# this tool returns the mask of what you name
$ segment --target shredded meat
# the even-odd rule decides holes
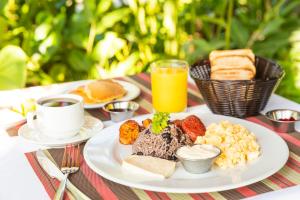
[[[151,129],[151,125],[147,128],[141,132],[136,140],[133,144],[132,148],[133,154],[149,156],[158,157],[164,159],[172,160],[176,160],[175,152],[179,147],[192,144],[192,142],[187,135],[182,132],[180,128],[176,127],[174,124],[170,124],[159,134],[152,133]]]

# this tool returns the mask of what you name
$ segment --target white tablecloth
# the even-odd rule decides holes
[[[0,200],[18,200],[22,199],[31,200],[37,200],[50,199],[44,188],[25,157],[24,153],[39,150],[40,146],[31,144],[18,137],[12,137],[8,136],[5,130],[0,127],[0,196]],[[296,186],[285,189],[256,196],[252,198],[257,200],[264,199],[280,200],[285,199],[299,199],[300,193],[300,186]],[[263,112],[276,108],[288,108],[300,111],[300,105],[277,95],[272,95],[271,99]],[[25,94],[20,90],[16,90],[16,91],[0,92],[0,107],[9,106],[10,99],[19,100],[15,98],[14,93],[23,98]],[[36,90],[32,89],[31,93],[36,95],[35,91],[40,90],[39,86]],[[39,91],[37,96],[42,95],[44,90]],[[106,122],[105,125],[108,126],[112,124],[111,122]],[[4,119],[0,119],[0,126]],[[54,89],[53,91],[46,93],[50,93],[58,90]],[[62,88],[60,85],[59,89],[61,92]],[[57,86],[53,87],[57,89]]]

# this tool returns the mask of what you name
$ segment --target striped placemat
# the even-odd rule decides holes
[[[98,175],[89,168],[84,160],[81,161],[81,167],[79,172],[70,176],[71,182],[92,199],[124,199],[128,200],[143,199],[156,200],[165,199],[180,200],[187,199],[201,200],[206,199],[210,200],[217,199],[240,199],[296,185],[300,183],[300,135],[296,133],[286,134],[288,133],[277,133],[286,141],[290,149],[290,155],[287,164],[278,172],[266,179],[257,183],[231,190],[217,192],[194,194],[181,194],[157,192],[142,190],[128,187],[110,181]],[[137,113],[139,115],[149,113],[152,111],[151,99],[150,76],[147,74],[140,74],[135,76],[118,78],[120,80],[129,81],[141,88],[141,95],[135,100],[141,105]],[[39,165],[35,156],[35,152],[27,153],[26,156],[30,164],[51,198],[53,198],[59,183],[58,181],[48,176]],[[195,85],[189,84],[188,95],[188,106],[193,106],[203,104],[202,98]],[[247,120],[257,123],[268,128],[273,129],[272,124],[262,116],[261,116],[247,118]],[[48,151],[57,164],[60,165],[63,152],[63,149],[52,149]],[[89,110],[90,114],[102,120],[109,120],[109,115],[100,109]]]

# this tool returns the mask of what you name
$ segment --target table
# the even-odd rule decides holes
[[[33,170],[24,154],[25,153],[31,152],[43,147],[36,145],[30,144],[16,136],[10,136],[8,132],[3,128],[0,128],[0,195],[0,199],[49,199],[48,194]],[[58,84],[45,87],[36,87],[19,90],[7,91],[0,92],[0,107],[6,107],[12,104],[18,103],[21,99],[32,97],[37,98],[40,96],[63,92],[71,86],[81,82],[69,82],[71,83]],[[139,110],[139,114],[147,113],[152,111],[151,105],[147,99],[149,100],[149,94],[150,90],[149,85],[149,77],[146,73],[131,77],[123,77],[119,79],[132,82],[141,88],[143,94],[136,100],[141,104],[143,104],[142,109]],[[254,196],[252,199],[296,199],[300,193],[300,186],[296,184],[296,186],[285,189]],[[297,110],[300,110],[300,105],[277,95],[272,95],[270,100],[263,113],[270,109],[279,108],[289,108]],[[189,106],[195,106],[191,109],[197,109],[197,105],[203,103],[200,94],[196,92],[196,88],[191,81],[189,84]],[[99,118],[105,119],[106,117],[103,113],[99,111],[94,111],[93,115]],[[190,198],[198,199],[205,198],[205,196],[191,196]],[[300,138],[294,145],[300,150]],[[105,121],[105,126],[109,126],[113,123],[109,121]],[[179,199],[183,197],[174,195],[171,199]],[[0,127],[4,119],[0,117]],[[224,194],[219,197],[231,197]],[[286,133],[283,137],[290,137]],[[252,191],[243,191],[247,193]],[[280,188],[280,184],[276,187]]]

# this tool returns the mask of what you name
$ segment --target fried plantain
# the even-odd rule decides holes
[[[144,120],[143,119],[142,123],[144,127],[144,128],[148,128],[149,126],[152,122],[152,120],[148,118]]]
[[[133,144],[133,143],[136,139],[137,138],[140,131],[140,129],[139,125],[136,121],[132,120],[129,120],[125,122],[120,126],[119,133],[120,134],[119,137],[120,143],[127,145],[128,144]]]

